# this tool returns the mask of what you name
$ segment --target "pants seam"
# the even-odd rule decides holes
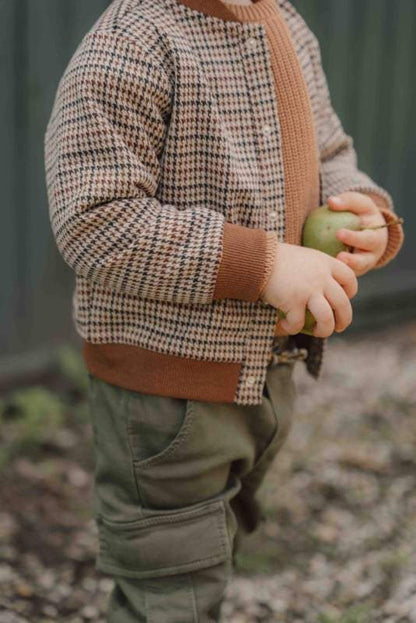
[[[142,496],[136,474],[134,462],[134,456],[129,437],[128,429],[129,413],[127,399],[128,401],[128,394],[124,392],[123,402],[122,406],[125,410],[126,416],[126,420],[124,428],[124,433],[126,436],[126,440],[129,450],[129,467],[131,475],[137,496],[138,500],[139,506],[145,507],[144,501]]]
[[[223,508],[224,516],[224,524],[221,523],[220,518],[218,518],[218,526],[223,542],[226,547],[225,548],[227,552],[227,558],[232,554],[233,548],[233,544],[231,541],[231,536],[227,528],[227,509],[225,500],[221,500]],[[233,512],[230,505],[230,512]]]
[[[229,556],[224,557],[223,553],[195,559],[186,563],[177,565],[173,567],[161,568],[155,570],[145,571],[141,572],[131,568],[115,566],[105,560],[105,551],[103,550],[103,554],[98,561],[98,569],[110,575],[120,575],[126,577],[139,579],[156,578],[167,574],[170,575],[176,575],[190,571],[205,569],[208,566],[212,566],[221,562],[224,562]],[[190,570],[189,569],[190,566],[194,566]],[[174,573],[170,572],[174,569]]]
[[[192,603],[193,615],[193,619],[194,623],[198,623],[199,620],[198,615],[196,600],[196,596],[195,594],[192,573],[189,573],[190,586],[190,590]]]
[[[146,588],[144,588],[144,600],[145,612],[146,620],[148,623],[152,623],[151,615],[149,607],[148,597],[148,593]]]

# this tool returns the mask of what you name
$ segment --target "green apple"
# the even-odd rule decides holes
[[[335,257],[342,251],[348,250],[349,247],[339,240],[336,236],[337,231],[343,228],[353,230],[357,230],[361,229],[361,219],[357,214],[347,211],[332,210],[329,206],[324,205],[311,211],[306,220],[303,227],[302,238],[302,246],[313,248],[321,251]]]
[[[341,251],[350,251],[352,248],[345,244],[336,237],[337,231],[342,228],[353,230],[358,230],[363,229],[361,225],[361,220],[359,216],[349,211],[332,210],[328,205],[323,205],[311,211],[304,223],[302,234],[302,246],[316,249],[326,253],[334,257]],[[300,332],[306,334],[313,336],[313,331],[316,321],[313,315],[307,307],[305,314],[305,324]],[[282,310],[277,309],[279,317],[283,319],[287,316]]]
[[[301,333],[303,333],[314,336],[313,335],[313,328],[315,324],[315,319],[313,315],[307,307],[305,314],[305,323],[302,329]],[[279,308],[278,307],[277,311],[280,318],[282,319],[286,318],[286,314]]]

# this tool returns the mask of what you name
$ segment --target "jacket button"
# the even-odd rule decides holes
[[[278,214],[276,211],[272,211],[271,213],[270,211],[270,219],[271,217],[274,221],[277,218]]]
[[[254,37],[251,37],[246,40],[246,42],[247,46],[253,49],[256,47],[258,42],[257,41]]]
[[[254,376],[249,376],[247,379],[247,383],[250,385],[253,385],[254,384],[256,380]]]
[[[262,129],[264,134],[267,135],[271,134],[272,130],[272,127],[270,125],[266,124],[264,124]]]

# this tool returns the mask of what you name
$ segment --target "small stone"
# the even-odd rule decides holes
[[[114,585],[114,581],[112,579],[108,578],[103,578],[99,580],[99,590],[106,593],[109,593],[112,589]]]
[[[13,581],[16,577],[16,575],[14,571],[10,565],[6,564],[1,564],[0,567],[0,584],[2,584],[3,585]]]
[[[23,614],[27,614],[28,610],[28,605],[30,608],[30,604],[25,600],[23,600],[17,599],[19,600],[14,600],[13,605],[13,610],[17,612],[23,615]]]
[[[90,481],[89,475],[85,471],[78,467],[71,466],[71,467],[68,473],[68,479],[70,483],[74,486],[78,488],[82,488],[88,485]]]
[[[4,512],[0,512],[0,540],[8,540],[16,533],[18,529],[18,525],[14,518],[11,514]]]
[[[27,598],[32,596],[34,594],[34,590],[32,586],[26,583],[19,583],[16,587],[16,591],[19,596]]]
[[[338,531],[336,527],[332,525],[326,524],[318,524],[314,530],[314,534],[322,541],[329,543],[334,543],[337,539],[338,535]]]
[[[93,592],[96,590],[97,586],[97,581],[93,578],[89,577],[85,577],[82,582],[82,585],[85,590],[89,592]]]
[[[46,571],[42,573],[38,580],[39,585],[43,588],[48,590],[52,588],[56,582],[56,578],[53,572],[49,570],[46,570]]]
[[[91,605],[87,605],[82,609],[81,613],[84,618],[91,619],[96,619],[98,615],[99,617],[99,612],[97,608],[95,606]]]
[[[18,553],[16,548],[13,546],[9,544],[5,545],[0,547],[0,558],[1,560],[14,562],[18,557]]]
[[[77,436],[73,432],[68,429],[63,429],[56,431],[54,438],[54,442],[60,447],[64,449],[68,449],[74,447],[78,441]]]
[[[56,589],[61,598],[65,598],[72,594],[72,589],[69,585],[64,583],[60,583],[57,587]]]
[[[42,613],[49,617],[56,618],[58,615],[58,609],[54,606],[50,604],[46,604],[42,609]]]

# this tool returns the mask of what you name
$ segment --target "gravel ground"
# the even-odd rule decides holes
[[[248,537],[241,565],[250,570],[250,555],[256,555],[264,568],[262,575],[235,578],[229,586],[223,620],[235,623],[258,621],[373,623],[416,623],[416,322],[397,329],[348,339],[338,335],[329,341],[321,378],[317,382],[306,374],[303,365],[296,363],[295,376],[298,393],[295,418],[290,434],[261,490],[268,519],[258,534]]]
[[[260,491],[266,518],[256,533],[247,537],[238,556],[235,573],[228,586],[222,612],[224,623],[405,623],[416,621],[416,323],[409,323],[398,328],[358,337],[333,336],[329,341],[321,377],[317,383],[298,362],[294,370],[298,393],[292,429]],[[4,469],[0,486],[0,623],[105,622],[104,612],[113,581],[93,568],[97,544],[96,526],[91,518],[91,476],[93,467],[90,430],[82,394],[75,394],[74,405],[66,414],[64,424],[38,443],[36,450],[26,447],[17,451]],[[2,422],[2,442],[11,445],[17,413],[9,408]]]

